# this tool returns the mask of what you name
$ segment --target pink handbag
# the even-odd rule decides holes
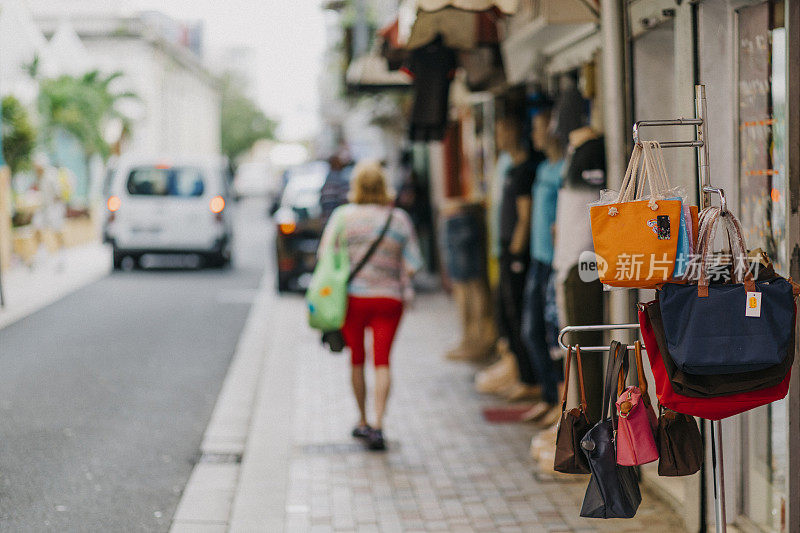
[[[616,406],[618,417],[618,424],[616,442],[617,464],[627,466],[636,466],[656,461],[659,457],[654,434],[656,420],[655,413],[647,395],[647,387],[641,363],[641,343],[636,340],[635,347],[637,368],[641,387],[630,386],[621,391],[616,402]],[[622,388],[623,382],[619,381],[618,390]]]

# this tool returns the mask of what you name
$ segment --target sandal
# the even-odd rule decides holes
[[[354,438],[364,439],[368,439],[371,433],[372,429],[367,423],[363,425],[359,425],[354,428],[351,433]]]
[[[367,441],[367,445],[368,449],[378,451],[386,449],[386,446],[383,434],[381,429],[371,429]]]

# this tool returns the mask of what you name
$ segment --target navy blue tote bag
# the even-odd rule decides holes
[[[616,459],[615,431],[616,427],[616,410],[613,406],[617,390],[617,377],[622,373],[624,379],[628,369],[628,356],[626,346],[616,341],[611,342],[603,392],[602,419],[581,439],[581,446],[590,466],[591,475],[580,511],[580,516],[590,518],[630,518],[634,517],[641,502],[641,496],[635,467],[618,465]]]
[[[659,302],[669,354],[677,367],[685,373],[699,375],[732,374],[762,370],[782,363],[789,348],[794,325],[794,302],[793,283],[779,276],[756,283],[748,267],[735,262],[744,260],[746,249],[738,220],[729,213],[721,214],[718,208],[706,208],[712,212],[704,214],[706,226],[701,228],[698,250],[701,255],[699,278],[697,285],[666,283],[660,291]],[[734,257],[734,275],[744,279],[739,283],[710,285],[707,269],[708,250],[713,243],[715,225],[721,221],[725,227]]]

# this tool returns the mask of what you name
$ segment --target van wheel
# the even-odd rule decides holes
[[[125,254],[119,252],[118,250],[114,249],[113,252],[113,266],[114,270],[122,270],[123,262],[124,257],[125,259]]]

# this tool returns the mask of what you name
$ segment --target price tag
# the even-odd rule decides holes
[[[759,292],[747,292],[746,295],[746,313],[745,313],[747,317],[761,317],[761,300],[762,294]]]

